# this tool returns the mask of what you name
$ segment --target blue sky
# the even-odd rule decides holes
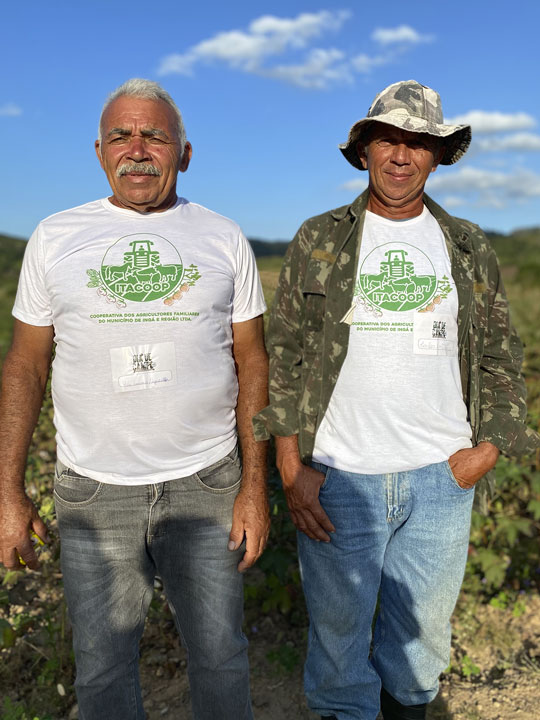
[[[540,4],[529,0],[474,0],[440,3],[419,1],[351,2],[285,0],[246,2],[143,2],[135,0],[126,3],[29,0],[2,8],[0,108],[4,164],[1,182],[0,232],[27,237],[42,217],[108,194],[108,186],[93,151],[100,108],[108,92],[135,75],[160,81],[181,107],[194,154],[188,173],[179,177],[179,194],[235,219],[249,236],[270,239],[290,239],[304,218],[350,201],[365,187],[366,177],[347,163],[337,149],[353,123],[365,115],[375,95],[389,83],[412,78],[441,92],[445,117],[473,124],[473,146],[457,165],[438,169],[428,182],[428,191],[452,213],[473,220],[486,229],[507,230],[540,225],[540,93],[538,88]]]

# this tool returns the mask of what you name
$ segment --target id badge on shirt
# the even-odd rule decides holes
[[[173,342],[164,342],[129,346],[110,349],[112,376],[114,392],[122,392],[142,390],[168,385],[176,384],[176,354]]]
[[[457,334],[457,323],[455,319],[451,314],[441,313],[434,314],[429,312],[423,313],[416,312],[414,316],[413,332],[414,354],[448,356],[456,356],[458,351]]]

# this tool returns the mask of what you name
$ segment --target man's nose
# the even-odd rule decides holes
[[[147,145],[144,138],[140,136],[135,135],[130,138],[128,153],[129,157],[135,160],[142,160],[147,159],[149,154]]]
[[[393,148],[392,159],[395,163],[401,165],[405,165],[410,163],[410,148],[404,143],[396,143]]]

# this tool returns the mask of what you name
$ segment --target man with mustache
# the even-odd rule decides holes
[[[497,261],[483,232],[470,222],[451,217],[424,193],[425,182],[438,165],[456,163],[467,150],[471,137],[470,126],[444,125],[439,94],[413,80],[393,84],[377,96],[366,117],[353,125],[341,152],[356,169],[368,171],[369,187],[355,202],[306,221],[288,249],[269,325],[270,371],[270,405],[256,418],[258,438],[276,435],[277,463],[293,521],[297,527],[300,567],[311,622],[304,685],[310,707],[324,718],[343,720],[375,720],[381,708],[385,720],[421,720],[438,689],[438,676],[449,663],[450,619],[461,585],[467,553],[471,510],[477,482],[479,502],[485,503],[486,480],[479,482],[494,466],[500,452],[516,457],[538,446],[540,438],[523,424],[526,412],[524,383],[520,373],[523,350],[511,324]],[[370,629],[378,605],[373,637]]]
[[[0,517],[0,559],[7,568],[39,567],[29,536],[32,531],[46,541],[46,528],[24,490],[24,470],[29,442],[38,417],[55,342],[52,381],[58,460],[54,485],[64,585],[73,632],[77,670],[76,685],[80,720],[131,720],[144,717],[138,674],[138,646],[155,581],[159,575],[187,652],[193,711],[195,720],[251,720],[246,637],[242,633],[243,573],[261,555],[268,533],[265,444],[254,441],[250,418],[267,403],[267,357],[264,349],[262,315],[265,305],[253,255],[247,240],[234,222],[176,195],[177,173],[187,171],[192,153],[177,105],[157,83],[134,78],[115,90],[105,102],[95,151],[112,189],[112,196],[51,216],[38,225],[27,246],[14,311],[14,339],[4,365],[0,441],[2,467]],[[243,452],[241,468],[236,442]]]

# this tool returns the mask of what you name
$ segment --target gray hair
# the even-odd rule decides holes
[[[120,97],[125,96],[140,98],[150,100],[162,100],[173,110],[176,120],[176,132],[177,138],[180,148],[180,154],[183,155],[186,142],[186,134],[181,113],[179,109],[169,93],[156,82],[140,78],[132,78],[121,85],[109,94],[103,106],[99,121],[98,132],[98,140],[100,147],[102,140],[102,122],[104,113],[113,101]]]

